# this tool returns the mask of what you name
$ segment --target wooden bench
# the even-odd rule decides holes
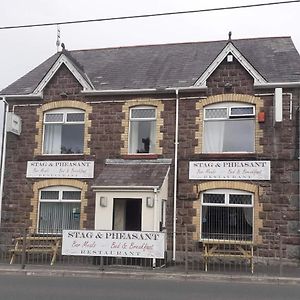
[[[230,258],[246,259],[249,262],[252,274],[254,270],[253,257],[253,248],[254,246],[252,241],[238,240],[215,240],[204,240],[202,241],[204,253],[203,253],[205,264],[205,272],[208,268],[208,263],[209,259],[214,257],[221,258],[229,257]]]
[[[61,237],[55,236],[32,236],[30,235],[25,237],[18,237],[13,240],[14,244],[14,248],[10,250],[11,254],[10,264],[13,264],[17,254],[24,254],[22,253],[29,254],[51,254],[51,261],[50,265],[53,265],[56,260],[57,255],[61,244]]]

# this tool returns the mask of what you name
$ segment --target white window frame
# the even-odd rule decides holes
[[[38,219],[37,226],[37,232],[39,232],[40,228],[39,229],[40,223],[40,203],[81,203],[82,194],[82,190],[78,188],[70,186],[52,186],[50,187],[46,187],[39,190],[39,197],[38,210],[37,221]],[[80,192],[80,199],[63,199],[63,192],[65,192],[66,191],[73,191]],[[58,199],[41,199],[41,193],[45,191],[53,191],[58,192]],[[42,232],[45,234],[52,234],[50,235],[56,234],[61,235],[61,233],[46,233]],[[80,212],[81,210],[81,204],[80,206]]]
[[[241,106],[241,105],[239,106],[233,106],[229,107],[229,118],[246,117],[253,117],[254,119],[255,115],[255,106],[253,105]],[[250,108],[252,109],[252,113],[247,113],[236,115],[232,114],[232,110],[236,108],[242,108],[240,107],[246,108]]]
[[[129,114],[129,123],[128,146],[128,150],[129,154],[136,155],[144,154],[143,155],[155,154],[156,152],[155,145],[153,148],[155,149],[151,153],[151,147],[150,146],[149,153],[141,153],[132,151],[131,139],[132,131],[132,123],[130,122],[146,122],[153,121],[157,122],[157,107],[153,106],[146,106],[140,105],[142,106],[138,106],[130,107]],[[155,116],[153,117],[148,117],[140,118],[132,117],[132,114],[133,110],[141,110],[143,109],[149,109],[154,110],[155,114]],[[156,125],[155,123],[154,133],[153,133],[155,136],[155,141],[154,146],[156,143],[156,138],[157,140],[156,131]]]
[[[207,190],[201,193],[201,204],[205,206],[222,206],[227,207],[225,206],[240,207],[253,207],[253,193],[247,192],[242,190],[226,189],[210,189],[212,190]],[[229,203],[230,194],[231,195],[248,195],[252,196],[251,199],[251,204],[233,204]],[[221,194],[225,195],[225,201],[222,205],[222,203],[204,203],[203,200],[203,195],[206,194]]]
[[[60,125],[68,124],[72,125],[81,124],[85,127],[85,111],[81,109],[73,108],[57,108],[59,109],[54,109],[44,112],[43,119],[43,136],[42,143],[43,155],[82,155],[84,151],[84,141],[85,137],[83,137],[83,142],[82,146],[83,150],[81,153],[45,153],[45,126],[48,124],[62,124]],[[73,114],[77,114],[80,113],[84,115],[83,121],[68,121],[67,119],[68,115]],[[62,114],[62,117],[63,115],[62,121],[46,121],[46,116],[53,114]]]
[[[253,193],[242,190],[230,189],[211,189],[205,191],[200,194],[201,207],[200,212],[200,240],[202,241],[211,240],[211,239],[202,237],[202,221],[203,217],[202,214],[203,206],[226,207],[239,207],[252,208],[252,241],[254,237],[253,235],[254,231],[254,195]],[[229,203],[230,194],[231,195],[250,195],[251,197],[251,204],[233,204]],[[220,194],[225,195],[225,198],[224,203],[204,203],[203,198],[204,193],[205,194]]]
[[[227,101],[229,102],[224,102],[211,104],[204,107],[203,130],[204,132],[205,130],[205,123],[207,123],[211,121],[230,121],[234,122],[234,120],[244,119],[248,119],[253,120],[253,122],[255,122],[255,117],[256,113],[255,109],[255,105],[247,103],[241,102],[233,102]],[[255,130],[256,124],[254,123],[253,142],[253,151],[222,151],[218,152],[212,151],[205,151],[202,153],[218,153],[222,154],[231,153],[254,153],[255,151]],[[207,117],[207,111],[211,109],[226,109],[226,117]],[[248,113],[237,115],[232,114],[231,110],[235,108],[250,108],[252,109],[252,113]],[[203,134],[203,144],[204,146],[206,142],[205,137],[205,131]]]

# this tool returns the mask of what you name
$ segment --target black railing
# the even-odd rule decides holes
[[[165,258],[161,259],[118,257],[68,256],[61,254],[62,239],[60,235],[55,235],[32,232],[23,228],[2,227],[0,229],[0,264],[24,268],[27,266],[46,265],[52,268],[75,268],[109,270],[119,268],[138,270],[150,270],[154,267],[161,272],[182,272],[186,273],[201,272],[236,272],[257,274],[262,273],[277,276],[296,274],[300,277],[299,261],[296,259],[292,260],[287,258],[287,245],[285,245],[285,238],[277,234],[267,234],[261,236],[260,243],[254,243],[248,235],[242,236],[238,235],[230,236],[216,235],[209,239],[195,240],[194,234],[185,229],[176,233],[176,252],[172,250],[173,240],[172,232],[167,234]],[[289,272],[292,267],[293,271]]]

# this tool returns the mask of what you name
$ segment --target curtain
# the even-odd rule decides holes
[[[39,233],[61,233],[65,229],[79,229],[80,219],[80,203],[68,203],[56,202],[58,203],[52,202],[40,202],[40,210]]]
[[[202,223],[206,223],[207,221],[208,207],[206,206],[202,206]]]
[[[44,144],[44,153],[47,154],[60,154],[61,152],[61,142],[62,126],[60,125],[56,125],[50,124],[52,125],[45,125]]]
[[[61,231],[61,213],[62,211],[59,203],[41,202],[40,205],[40,215],[39,232],[42,233],[60,233]]]
[[[207,153],[216,153],[223,152],[224,136],[225,122],[223,121],[217,120],[219,121],[206,121],[204,124],[204,152]]]
[[[253,208],[251,207],[244,207],[243,209],[243,213],[247,223],[252,227],[253,223]]]
[[[138,122],[136,121],[131,121],[130,124],[130,130],[129,135],[130,133],[129,144],[129,152],[132,153],[137,153],[138,151]]]
[[[149,152],[152,153],[156,153],[156,148],[155,150],[156,146],[156,121],[151,121],[150,130],[150,148]]]

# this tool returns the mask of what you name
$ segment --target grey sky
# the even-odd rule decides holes
[[[137,19],[61,26],[61,40],[69,50],[125,46],[130,45],[153,44],[217,40],[228,38],[228,32],[232,31],[232,39],[274,36],[291,36],[299,52],[300,50],[300,28],[299,24],[300,8],[300,3],[295,3],[256,8],[240,9],[234,10],[159,17],[143,19]],[[111,17],[178,11],[241,5],[270,2],[266,0],[212,0],[208,1],[186,0],[83,0],[0,0],[0,26],[19,25],[38,23],[56,22]],[[1,53],[0,58],[0,90],[19,78],[56,52],[56,38],[57,30],[56,26],[47,27],[5,30],[0,30]],[[280,0],[273,0],[272,3]]]

